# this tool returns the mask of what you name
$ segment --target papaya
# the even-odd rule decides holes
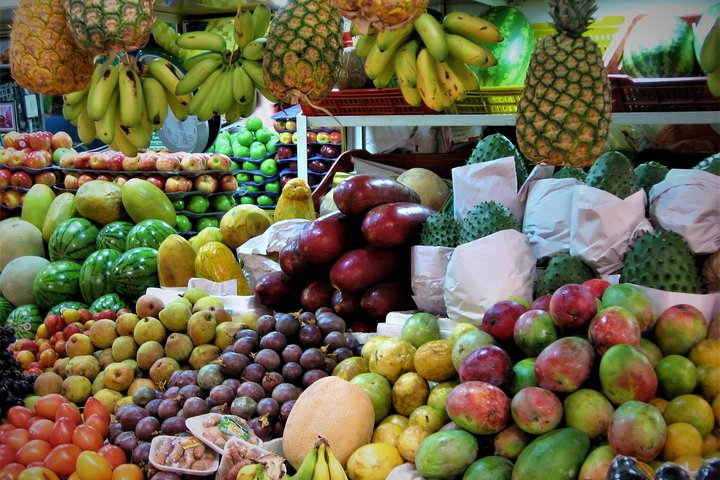
[[[273,221],[267,212],[256,205],[248,204],[242,204],[234,207],[224,214],[220,222],[220,230],[223,242],[234,250],[251,238],[263,234],[269,227]]]
[[[225,245],[221,242],[211,241],[202,246],[197,252],[195,259],[195,275],[216,282],[222,282],[234,279],[237,281],[237,295],[242,295],[246,296],[251,294],[250,289],[241,267],[232,251]]]
[[[148,219],[158,219],[164,221],[173,227],[176,225],[176,213],[172,203],[162,190],[151,183],[139,178],[134,178],[127,181],[121,188],[121,197],[123,206],[128,214],[135,223]]]
[[[192,237],[188,240],[190,244],[196,252],[199,251],[202,246],[209,242],[213,241],[222,242],[223,238],[220,229],[217,227],[206,227],[197,234]]]
[[[316,214],[312,197],[312,192],[306,180],[299,178],[294,178],[287,182],[283,188],[276,204],[274,216],[275,221],[294,219],[302,219],[313,220],[316,218]]]
[[[36,226],[38,229],[42,230],[46,216],[52,203],[55,198],[55,194],[49,186],[44,184],[34,184],[26,194],[23,203],[21,213],[21,219],[29,222]]]
[[[50,237],[58,225],[71,218],[76,216],[75,195],[70,192],[65,192],[55,197],[48,210],[42,228],[42,237],[45,242],[49,242]]]
[[[518,458],[513,469],[512,480],[528,480],[542,478],[557,480],[575,480],[590,448],[590,439],[585,433],[573,428],[560,428],[541,435],[528,444]]]
[[[189,281],[195,274],[195,262],[196,252],[188,241],[181,236],[176,234],[172,234],[165,239],[158,248],[157,263],[159,282],[161,287],[186,287]]]

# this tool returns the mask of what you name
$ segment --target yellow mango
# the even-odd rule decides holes
[[[222,282],[233,279],[237,280],[237,295],[251,295],[249,286],[238,261],[230,248],[221,242],[211,241],[202,246],[197,252],[195,259],[195,274],[199,277],[206,278],[215,282]]]
[[[256,205],[246,204],[242,204],[234,207],[224,214],[220,222],[220,230],[222,234],[222,241],[232,249],[234,250],[248,240],[265,232],[273,222],[269,214]]]
[[[161,287],[186,287],[189,281],[195,274],[195,261],[196,253],[191,244],[186,239],[179,235],[174,234],[167,237],[159,246],[157,256],[157,263],[159,282]]]

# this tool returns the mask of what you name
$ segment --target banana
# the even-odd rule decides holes
[[[366,58],[373,46],[377,40],[377,35],[363,35],[357,40],[354,51],[355,55],[359,58]]]
[[[439,83],[434,58],[426,48],[421,48],[418,54],[417,61],[417,85],[422,99],[426,106],[436,111],[442,111],[444,106],[443,93]]]
[[[204,52],[187,57],[183,62],[183,68],[187,71],[191,70],[196,65],[201,61],[210,58],[215,58],[222,61],[222,54],[217,52],[211,52],[207,51],[209,52]]]
[[[138,124],[131,126],[120,125],[120,131],[122,131],[130,144],[139,149],[142,148],[148,148],[150,140],[150,134],[142,126],[139,121]]]
[[[182,76],[179,70],[171,63],[164,59],[155,59],[148,66],[150,74],[163,85],[169,97],[175,97],[175,101],[180,104],[186,106],[190,103],[190,94],[177,96],[175,90]]]
[[[213,31],[194,31],[181,34],[176,40],[176,45],[182,48],[198,50],[206,50],[223,53],[227,48],[225,38]]]
[[[97,78],[92,80],[88,92],[87,109],[90,119],[94,121],[100,119],[104,113],[110,99],[113,93],[118,86],[119,72],[117,66],[102,64],[98,66],[98,74]]]
[[[140,79],[136,72],[129,66],[125,65],[119,66],[119,78],[118,83],[119,87],[120,117],[124,126],[134,125],[139,122],[145,106],[142,87]]]
[[[312,480],[329,480],[329,471],[327,462],[326,457],[326,447],[325,443],[321,443],[318,449],[317,459],[315,467],[313,473]]]
[[[260,85],[265,86],[262,63],[256,61],[245,59],[240,60],[242,66],[245,71],[250,77],[255,85]]]
[[[264,97],[268,100],[273,103],[277,103],[280,101],[277,96],[276,96],[272,93],[270,89],[263,84],[261,85],[254,82],[254,84],[258,92]]]
[[[88,145],[94,141],[96,137],[96,133],[94,121],[90,117],[86,110],[83,110],[80,114],[78,118],[78,122],[77,126],[79,139],[86,145]]]
[[[394,56],[402,44],[396,44],[383,51],[380,50],[377,41],[372,47],[367,57],[366,56],[364,67],[366,75],[372,80],[374,80],[383,73],[388,65],[393,65],[394,69]]]
[[[244,106],[235,101],[233,101],[230,106],[225,113],[225,122],[229,124],[234,123],[238,121],[242,118],[242,107]]]
[[[64,105],[66,104],[71,107],[75,106],[82,102],[86,102],[85,101],[89,88],[89,83],[84,89],[73,92],[63,95],[63,101]]]
[[[419,90],[416,86],[412,87],[406,85],[400,82],[399,86],[405,102],[410,105],[416,107],[421,105],[422,101]]]
[[[318,460],[318,448],[313,448],[307,453],[303,459],[302,463],[293,476],[289,477],[289,480],[312,480],[314,471]]]
[[[373,80],[374,88],[383,88],[388,87],[393,78],[395,74],[394,63],[393,61],[388,61],[384,68]]]
[[[417,83],[416,64],[416,60],[419,47],[419,42],[413,39],[404,43],[398,50],[394,57],[394,67],[395,73],[400,84],[404,84],[409,87],[415,87]]]
[[[258,37],[253,40],[246,45],[242,50],[242,57],[250,60],[261,61],[263,56],[264,51],[267,40],[265,37]]]
[[[75,105],[71,105],[67,103],[63,104],[62,112],[64,118],[71,122],[77,122],[78,119],[81,113],[86,110],[87,102],[86,103],[86,96]]]
[[[252,14],[252,32],[253,38],[265,37],[269,28],[271,17],[271,11],[269,7],[264,4],[258,4]]]
[[[449,52],[446,38],[441,24],[429,12],[424,12],[414,21],[414,27],[420,37],[424,46],[433,57],[438,60],[443,60],[448,56]]]
[[[330,480],[347,480],[348,477],[341,463],[335,456],[329,446],[325,448],[326,454]]]
[[[116,129],[114,138],[111,147],[115,150],[120,151],[127,156],[131,156],[132,157],[136,156],[138,152],[138,148],[131,143],[128,139],[121,127],[119,119],[116,119]]]
[[[235,64],[232,71],[232,80],[233,96],[236,103],[243,105],[247,104],[255,94],[255,87],[252,80],[240,64]]]
[[[720,68],[720,19],[716,19],[713,25],[705,38],[700,50],[699,56],[698,58],[700,66],[705,73],[710,73]]]
[[[168,105],[174,116],[177,120],[182,121],[186,120],[189,116],[188,109],[188,105],[180,103],[178,99],[174,94],[170,93],[169,94],[166,89]]]
[[[164,124],[168,110],[168,103],[166,91],[160,82],[153,77],[148,76],[141,79],[147,117],[154,130],[159,129]]]
[[[240,105],[239,112],[240,116],[244,118],[249,117],[253,115],[257,105],[257,95],[253,95],[250,102],[244,105]]]
[[[200,61],[182,77],[178,83],[175,90],[176,95],[182,95],[189,94],[198,89],[211,74],[222,66],[222,59],[209,57]]]
[[[240,468],[235,479],[236,480],[253,480],[257,477],[258,473],[258,465],[260,464],[254,463],[250,463]]]
[[[442,25],[445,30],[451,33],[460,35],[468,39],[491,44],[497,43],[503,41],[503,36],[499,29],[491,22],[480,17],[463,12],[456,11],[450,12],[444,17]]]
[[[212,106],[212,110],[215,115],[222,115],[229,109],[231,104],[235,103],[233,92],[233,68],[225,67],[215,84],[215,90],[211,98]]]
[[[105,113],[101,119],[95,121],[95,129],[97,138],[108,145],[113,142],[115,136],[117,111],[119,103],[119,90],[115,90],[109,102]]]
[[[440,85],[444,95],[449,99],[450,103],[462,99],[466,96],[466,92],[464,84],[459,75],[451,68],[447,62],[435,60],[436,71]]]
[[[466,92],[473,92],[479,90],[479,81],[475,72],[468,67],[465,63],[451,56],[446,59],[448,65],[459,77],[462,82]]]
[[[451,56],[471,66],[480,67],[490,67],[497,64],[497,60],[493,54],[484,47],[475,43],[460,35],[451,33],[445,33],[446,41]]]
[[[212,117],[212,110],[213,106],[212,97],[214,93],[215,86],[218,79],[222,73],[222,69],[217,69],[210,75],[193,96],[188,107],[189,114],[196,115],[199,119],[204,118],[204,121]]]
[[[249,10],[239,10],[236,15],[234,25],[234,38],[238,48],[242,49],[251,41],[255,38],[254,34],[253,15]]]
[[[383,30],[377,34],[377,40],[378,48],[383,51],[389,48],[393,45],[406,39],[413,33],[414,27],[412,23],[410,23],[398,29],[392,30]]]

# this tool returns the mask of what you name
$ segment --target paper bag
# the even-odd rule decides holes
[[[454,249],[449,247],[427,246],[418,246],[411,247],[411,286],[413,293],[413,299],[419,310],[439,316],[446,316],[444,296],[444,284],[447,267]]]
[[[694,254],[710,254],[720,250],[720,177],[709,172],[691,169],[672,169],[663,181],[655,185],[650,192],[650,216],[655,225],[675,232],[684,237]]]
[[[623,199],[600,189],[584,185],[579,185],[574,188],[573,205],[570,226],[570,238],[569,253],[580,258],[600,275],[616,272],[622,267],[624,255],[634,240],[645,232],[653,230],[651,224],[645,217],[646,195],[643,189]]]
[[[532,298],[536,260],[526,235],[514,230],[504,230],[488,236],[456,247],[448,264],[444,287],[444,296],[448,317],[454,321],[480,324],[485,311],[495,303],[513,296]]]
[[[520,214],[514,157],[506,157],[501,159],[453,168],[452,173],[454,201],[454,217],[459,220],[464,218],[469,210],[476,205],[486,201],[495,201],[507,207],[515,216],[518,221],[522,218]]]
[[[677,292],[669,292],[640,285],[633,284],[648,295],[656,309],[658,315],[668,308],[675,305],[682,304],[692,305],[702,312],[706,319],[708,326],[716,315],[720,314],[720,292],[716,292],[708,294],[696,294]]]

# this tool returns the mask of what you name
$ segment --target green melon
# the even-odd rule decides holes
[[[45,256],[45,245],[42,237],[42,233],[36,226],[29,222],[17,218],[15,219],[6,219],[0,226],[0,272],[11,261],[17,257],[26,256]]]
[[[90,254],[96,250],[96,240],[99,232],[96,226],[87,219],[79,217],[75,217],[61,223],[52,234],[48,243],[49,256],[51,261],[67,260],[71,260],[82,263]]]
[[[144,294],[148,287],[159,287],[159,282],[157,268],[157,250],[147,247],[138,247],[127,251],[122,254],[113,265],[111,272],[111,277],[115,290],[121,295],[130,299],[136,299]]]
[[[80,290],[83,298],[87,303],[91,303],[99,297],[109,293],[113,293],[113,289],[110,277],[110,270],[115,261],[121,256],[122,252],[114,249],[102,249],[94,252],[83,262],[80,272]]]
[[[135,226],[131,223],[126,221],[117,221],[105,225],[100,231],[96,240],[96,249],[114,249],[123,252],[126,250],[126,240],[130,230]]]
[[[27,304],[16,308],[11,312],[6,320],[5,325],[14,328],[15,332],[15,337],[18,339],[23,338],[34,339],[37,329],[43,320],[37,305],[31,304]]]
[[[36,300],[33,294],[33,282],[38,273],[51,263],[43,257],[33,256],[21,256],[9,262],[0,274],[0,293],[16,307],[27,304],[35,304]]]
[[[629,75],[636,77],[650,77],[654,78],[673,77],[687,77],[693,74],[695,62],[693,33],[687,22],[679,17],[674,17],[662,14],[648,14],[638,20],[627,35],[623,51],[623,70]]]
[[[49,264],[36,276],[33,285],[33,293],[40,308],[47,310],[61,302],[78,298],[80,293],[79,282],[81,264],[70,260],[60,260]]]
[[[9,315],[14,308],[12,304],[6,299],[0,295],[0,326],[4,325]]]
[[[103,310],[109,309],[115,312],[123,308],[129,308],[128,304],[116,293],[109,293],[99,297],[90,305],[89,310],[91,314],[97,313]]]
[[[128,234],[126,240],[126,250],[139,247],[149,247],[157,250],[162,242],[166,238],[171,235],[177,233],[175,229],[165,222],[161,220],[153,219],[149,219],[140,222],[133,227]]]
[[[64,309],[73,309],[77,310],[84,309],[88,309],[89,307],[88,305],[82,302],[76,301],[64,301],[59,303],[54,306],[48,311],[48,315],[56,314],[54,315],[60,315]]]

